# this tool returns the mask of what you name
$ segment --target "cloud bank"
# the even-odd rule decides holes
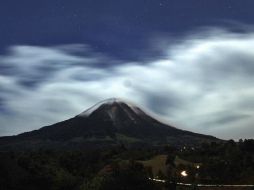
[[[107,56],[99,52],[94,52],[86,45],[78,44],[59,46],[44,47],[19,45],[11,46],[6,53],[0,56],[0,135],[11,135],[39,128],[71,117],[78,114],[99,101],[111,97],[123,98],[133,102],[177,127],[196,132],[214,135],[220,138],[228,139],[233,138],[254,138],[254,130],[253,126],[254,120],[254,32],[236,33],[225,30],[217,29],[189,35],[176,44],[164,45],[162,49],[164,56],[159,59],[142,62],[123,62]]]

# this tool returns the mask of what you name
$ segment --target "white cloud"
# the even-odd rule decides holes
[[[0,135],[6,135],[13,134],[38,128],[70,117],[78,114],[98,101],[111,97],[118,97],[127,99],[158,115],[165,120],[174,124],[178,127],[202,133],[211,134],[221,138],[254,138],[252,125],[254,110],[254,88],[252,84],[254,80],[254,33],[239,34],[221,30],[215,30],[208,33],[207,32],[191,35],[183,40],[178,44],[165,47],[165,56],[158,60],[141,63],[136,62],[115,64],[117,61],[99,53],[92,52],[87,45],[75,45],[51,47],[17,46],[11,47],[9,53],[0,57],[0,66],[6,69],[0,73],[0,97],[7,112],[0,115]],[[109,62],[115,63],[110,66],[104,67],[100,66],[101,62]],[[34,85],[28,86],[22,81],[27,81]]]

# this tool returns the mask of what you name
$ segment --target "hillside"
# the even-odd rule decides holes
[[[109,99],[99,103],[76,116],[70,119],[48,126],[42,127],[41,129],[28,132],[16,136],[8,137],[4,137],[0,138],[0,149],[5,149],[11,147],[12,149],[33,148],[70,148],[74,149],[87,148],[102,148],[106,146],[117,146],[123,144],[126,146],[136,147],[143,146],[159,146],[167,144],[178,146],[186,145],[191,146],[199,144],[202,142],[218,141],[219,139],[211,136],[199,134],[179,129],[161,122],[150,116],[138,107],[129,103],[127,103],[117,99]]]

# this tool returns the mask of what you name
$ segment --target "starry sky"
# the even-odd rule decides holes
[[[106,0],[45,0],[41,1],[27,0],[22,1],[14,0],[2,0],[0,4],[0,136],[11,135],[36,129],[71,117],[78,114],[99,101],[112,97],[116,97],[128,100],[139,106],[156,117],[179,128],[212,135],[225,139],[254,138],[254,89],[253,85],[254,77],[254,0]]]

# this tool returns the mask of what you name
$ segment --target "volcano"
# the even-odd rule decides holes
[[[23,148],[67,148],[91,148],[109,146],[114,146],[122,144],[129,146],[156,146],[170,144],[177,146],[187,145],[192,146],[204,142],[218,141],[218,139],[214,137],[195,133],[179,129],[163,123],[149,115],[137,106],[132,104],[115,98],[111,98],[100,102],[76,116],[70,119],[48,126],[43,127],[40,129],[20,134],[16,136],[4,137],[0,137],[0,150],[8,148],[16,149]]]

